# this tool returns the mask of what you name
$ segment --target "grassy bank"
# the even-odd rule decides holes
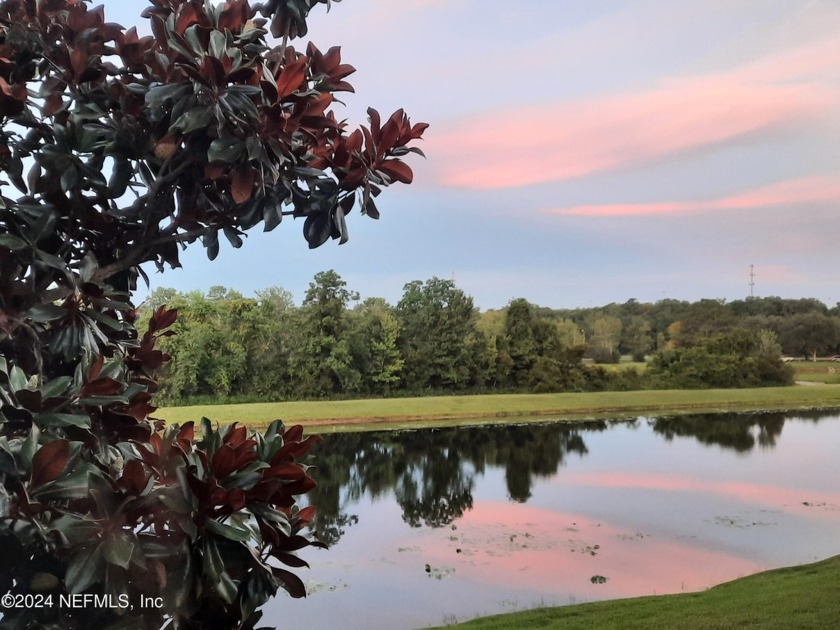
[[[740,628],[752,628],[765,630],[800,629],[820,629],[834,627],[840,618],[840,555],[817,563],[769,571],[719,585],[704,592],[617,600],[527,611],[477,619],[453,627],[474,630],[504,630],[549,629],[650,630],[701,630]]]
[[[832,384],[840,384],[840,363],[824,361],[815,362],[809,361],[798,361],[789,363],[793,368],[795,372],[795,377],[797,381]]]
[[[554,418],[583,419],[597,417],[617,417],[646,414],[699,413],[734,410],[741,411],[784,410],[840,407],[840,385],[820,385],[770,388],[711,390],[668,390],[646,391],[450,396],[408,398],[209,405],[161,408],[156,415],[169,421],[181,423],[206,416],[223,424],[237,421],[253,426],[259,426],[281,417],[287,422],[320,427],[320,431],[355,430],[495,421],[503,422],[512,418]]]

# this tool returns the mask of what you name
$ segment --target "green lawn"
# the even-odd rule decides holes
[[[675,390],[579,393],[448,396],[330,401],[204,405],[161,408],[155,415],[168,421],[181,423],[206,416],[222,424],[238,421],[256,427],[279,417],[289,422],[321,426],[321,431],[350,430],[496,421],[503,422],[515,418],[580,418],[628,416],[649,413],[654,414],[695,412],[775,410],[840,407],[840,385],[825,385],[745,389]]]
[[[645,372],[649,365],[645,362],[622,361],[618,363],[591,364],[604,369],[608,372],[617,372],[627,370],[634,370],[641,373]]]
[[[796,361],[789,363],[795,370],[795,379],[798,381],[832,384],[840,384],[840,363],[836,362],[820,361],[816,362],[808,361]]]
[[[717,630],[741,628],[760,630],[804,629],[824,630],[840,627],[840,555],[817,563],[765,572],[716,586],[704,592],[617,600],[527,611],[477,619],[455,626],[467,630],[525,630],[530,629],[597,630]]]

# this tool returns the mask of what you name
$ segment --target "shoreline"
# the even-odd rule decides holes
[[[196,421],[205,416],[222,425],[237,422],[253,428],[263,427],[278,417],[288,425],[299,424],[307,428],[317,428],[319,432],[361,431],[522,422],[575,421],[621,419],[642,415],[675,415],[736,412],[786,412],[840,409],[840,385],[825,385],[820,387],[795,386],[768,388],[701,390],[638,390],[622,392],[598,392],[543,394],[491,394],[325,401],[223,404],[160,408],[154,415],[173,423]]]

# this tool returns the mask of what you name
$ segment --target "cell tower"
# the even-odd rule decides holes
[[[749,275],[750,279],[749,283],[750,289],[750,298],[754,297],[754,290],[755,280],[754,265],[750,263],[750,271]]]

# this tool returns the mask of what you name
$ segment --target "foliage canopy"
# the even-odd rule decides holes
[[[143,336],[138,335],[132,295],[144,263],[177,268],[182,247],[200,241],[211,259],[218,254],[220,233],[235,248],[256,225],[273,231],[285,216],[302,217],[304,236],[312,249],[332,238],[347,242],[346,215],[358,204],[361,213],[377,219],[376,197],[388,184],[413,181],[411,168],[400,159],[420,149],[408,145],[422,136],[426,124],[412,125],[402,109],[384,120],[370,108],[370,126],[351,131],[331,110],[337,92],[353,90],[346,79],[355,69],[342,62],[339,48],[296,50],[288,41],[307,32],[306,19],[311,7],[329,0],[273,0],[251,7],[247,1],[150,0],[142,15],[149,20],[150,36],[105,20],[103,7],[90,8],[83,0],[5,0],[0,3],[0,467],[0,592],[55,594],[82,593],[162,597],[163,608],[134,608],[6,610],[6,620],[21,627],[157,627],[167,619],[182,627],[254,627],[260,606],[281,587],[297,598],[305,594],[300,578],[280,566],[305,566],[295,551],[314,543],[300,533],[312,517],[312,509],[298,509],[295,498],[314,487],[305,458],[313,440],[277,422],[262,436],[233,425],[220,433],[206,420],[196,441],[193,424],[169,427],[152,418],[156,372],[169,357],[154,345],[170,332],[177,312],[157,307]],[[283,42],[270,46],[268,31]]]

